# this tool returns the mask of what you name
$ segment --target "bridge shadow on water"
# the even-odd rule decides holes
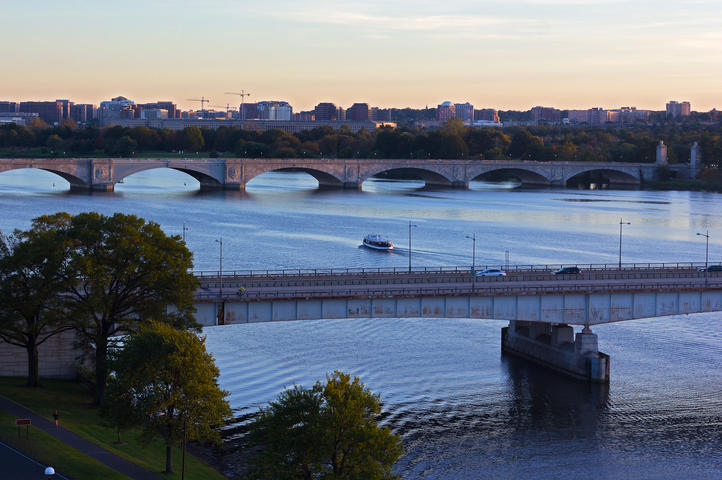
[[[609,384],[594,384],[569,378],[559,373],[512,356],[502,355],[501,364],[506,374],[506,380],[511,398],[513,414],[510,411],[510,421],[524,431],[530,428],[539,429],[570,429],[581,435],[585,436],[596,431],[600,415],[609,408]]]

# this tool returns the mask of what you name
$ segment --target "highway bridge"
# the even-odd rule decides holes
[[[579,175],[595,172],[609,179],[611,185],[634,186],[654,178],[659,163],[587,162],[549,162],[513,160],[378,159],[295,158],[0,158],[0,172],[29,168],[39,169],[54,173],[68,181],[72,189],[106,191],[113,191],[116,184],[135,173],[158,168],[168,168],[184,172],[199,181],[201,189],[220,189],[243,190],[248,182],[259,175],[273,171],[303,171],[314,177],[321,187],[360,189],[364,181],[377,175],[389,172],[420,178],[429,186],[460,188],[468,188],[470,181],[496,175],[514,176],[527,186],[567,186]],[[680,178],[688,178],[697,175],[696,167],[685,164],[667,165]]]
[[[404,269],[336,269],[226,272],[196,272],[202,284],[196,295],[197,320],[205,326],[257,322],[354,318],[469,318],[507,320],[511,323],[503,329],[502,349],[557,369],[576,377],[597,381],[609,381],[609,357],[598,351],[596,335],[590,329],[595,325],[636,319],[673,315],[722,311],[722,272],[700,272],[704,264],[675,263],[667,264],[581,265],[582,273],[575,275],[552,275],[559,265],[509,267],[505,277],[475,277],[470,267],[451,267]],[[575,336],[571,325],[584,326]]]

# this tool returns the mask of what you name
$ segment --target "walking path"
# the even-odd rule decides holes
[[[58,428],[52,421],[46,419],[17,403],[0,395],[0,408],[20,418],[31,418],[32,425],[57,439],[111,468],[135,480],[162,480],[161,476],[146,470],[135,464],[126,460],[62,427]]]

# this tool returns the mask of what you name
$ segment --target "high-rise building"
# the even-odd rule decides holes
[[[666,113],[667,117],[671,118],[684,117],[689,116],[691,112],[691,107],[690,102],[686,101],[683,102],[671,101],[666,104]]]
[[[625,106],[618,109],[610,110],[606,111],[606,121],[612,123],[623,124],[646,123],[649,121],[651,113],[649,110],[639,110],[633,106]]]
[[[70,110],[70,116],[76,123],[83,124],[91,122],[94,119],[95,105],[89,104],[72,104]]]
[[[19,107],[19,112],[38,113],[40,119],[50,124],[59,124],[66,116],[64,116],[65,108],[63,101],[30,101],[26,102],[20,102]],[[69,105],[68,107],[68,115],[69,117]]]
[[[17,102],[5,101],[0,101],[0,113],[15,113],[19,111],[18,108],[19,106]]]
[[[449,101],[445,101],[437,106],[436,113],[436,120],[443,122],[453,118],[455,118],[455,105]]]
[[[567,117],[569,124],[574,125],[578,125],[585,124],[591,126],[603,126],[607,121],[607,111],[601,108],[593,108],[585,110],[569,110]]]
[[[346,112],[346,119],[354,121],[365,121],[370,119],[369,107],[367,103],[354,103]]]
[[[464,103],[465,104],[457,103],[454,105],[455,117],[460,119],[464,123],[471,123],[474,118],[474,109],[473,105],[468,102]]]
[[[240,119],[242,120],[255,119],[259,119],[258,114],[257,103],[243,103],[239,108]]]
[[[314,110],[314,116],[316,121],[331,121],[338,120],[338,109],[333,103],[327,102],[322,102],[317,105]]]
[[[288,102],[282,101],[261,101],[256,104],[257,116],[256,118],[266,120],[291,120],[292,116],[292,108]]]
[[[167,113],[167,118],[180,118],[180,110],[178,109],[176,104],[170,101],[158,101],[153,103],[135,104],[135,118],[142,118],[142,111],[147,110],[165,110]]]

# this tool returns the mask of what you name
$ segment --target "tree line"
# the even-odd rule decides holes
[[[389,128],[353,133],[347,126],[337,130],[324,126],[293,134],[280,130],[260,132],[228,127],[213,129],[190,127],[178,131],[140,127],[77,128],[70,121],[54,128],[46,125],[22,126],[11,124],[0,126],[0,149],[7,156],[59,156],[80,155],[137,156],[152,152],[171,152],[195,155],[290,158],[317,157],[360,158],[508,159],[521,160],[558,161],[655,162],[655,147],[661,139],[669,146],[668,156],[671,163],[688,162],[689,148],[696,141],[700,145],[704,163],[717,165],[722,157],[722,127],[718,125],[686,124],[665,124],[627,128],[563,128],[558,126],[514,127],[466,127],[457,119],[452,119],[439,129],[422,129],[413,127]]]

